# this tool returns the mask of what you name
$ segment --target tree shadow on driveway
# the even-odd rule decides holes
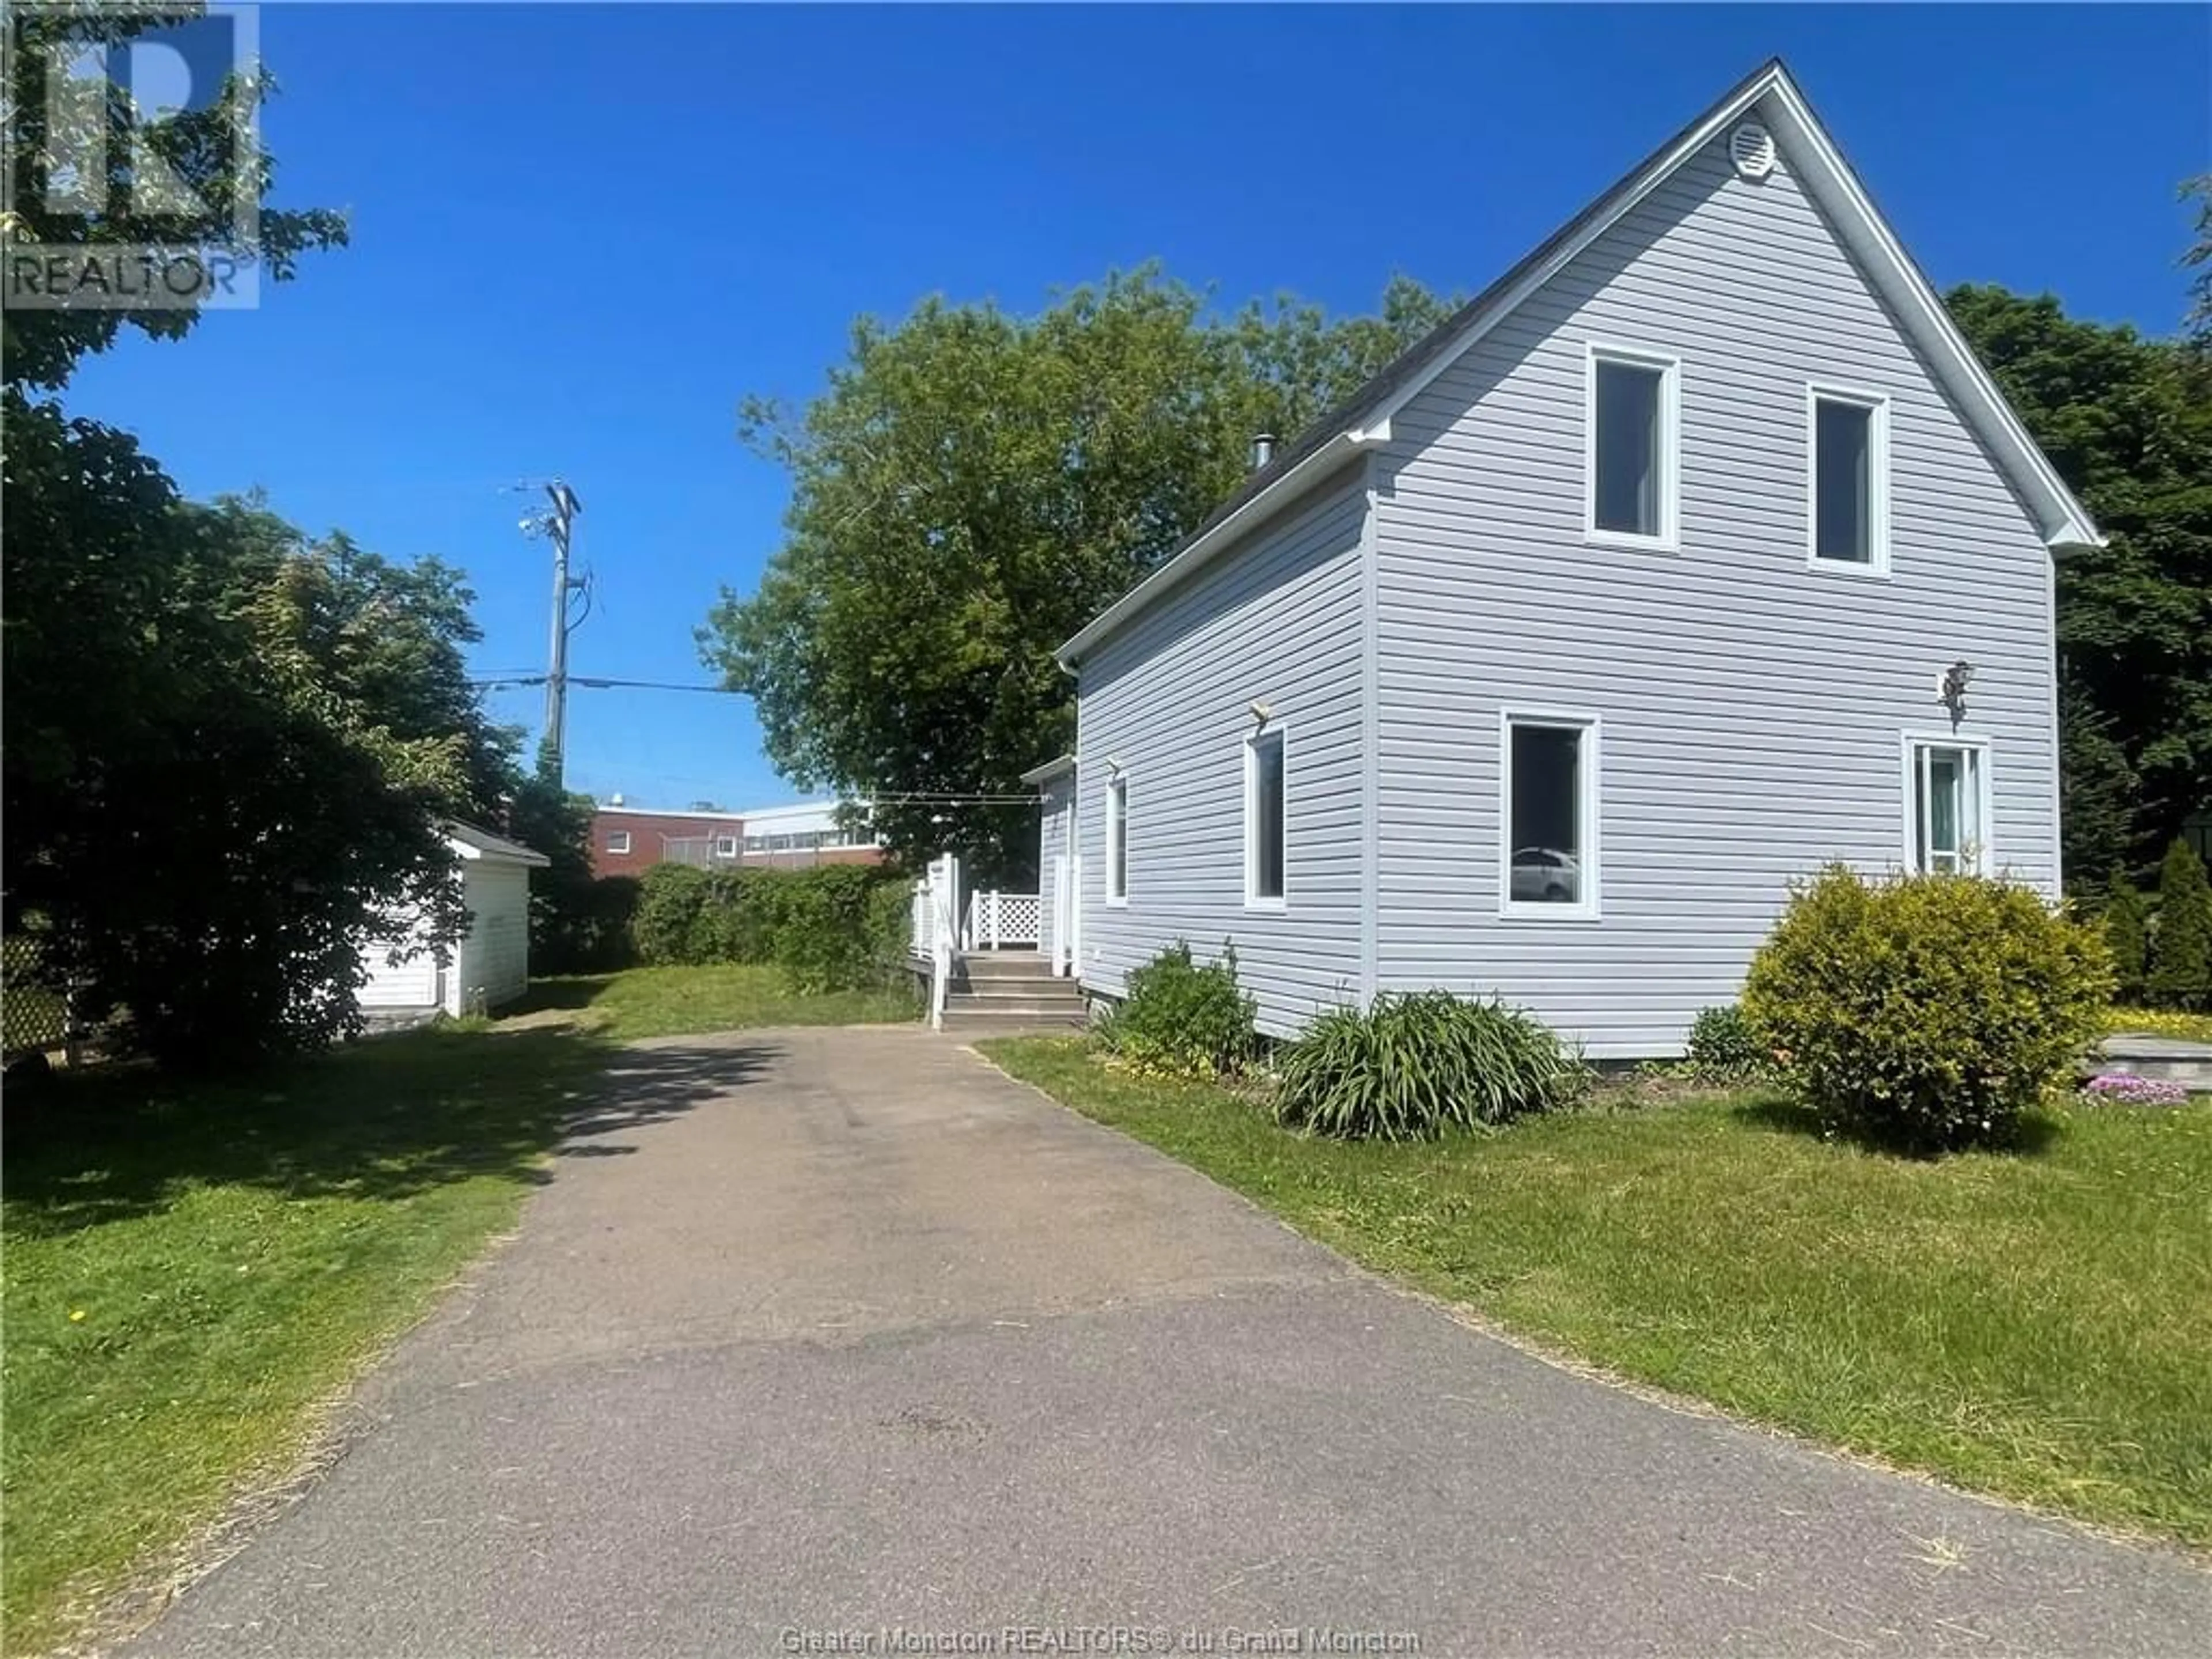
[[[343,1050],[222,1082],[175,1080],[138,1067],[54,1079],[38,1091],[11,1091],[0,1133],[4,1135],[7,1232],[18,1237],[63,1235],[163,1210],[197,1187],[245,1184],[298,1199],[337,1195],[395,1201],[447,1182],[489,1174],[536,1185],[550,1180],[546,1156],[609,1156],[616,1150],[590,1138],[665,1121],[759,1076],[776,1055],[770,1045],[687,1045],[628,1050],[570,1026],[514,1030],[426,1030],[362,1041]]]

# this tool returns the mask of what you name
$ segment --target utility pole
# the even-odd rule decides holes
[[[581,512],[580,501],[565,483],[556,479],[544,486],[552,506],[522,520],[525,533],[549,535],[554,548],[554,569],[545,713],[544,740],[550,748],[556,781],[563,774],[568,636],[573,629],[568,602],[573,590],[585,584],[569,576],[572,522]]]

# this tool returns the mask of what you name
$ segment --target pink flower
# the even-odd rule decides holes
[[[2083,1097],[2091,1101],[2136,1105],[2179,1105],[2187,1103],[2187,1090],[2181,1083],[2129,1073],[2116,1073],[2096,1075],[2082,1086]]]

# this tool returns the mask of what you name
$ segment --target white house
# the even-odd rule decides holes
[[[469,918],[463,937],[442,951],[428,938],[427,924],[417,925],[412,944],[375,944],[364,952],[368,977],[358,993],[360,1006],[374,1024],[404,1023],[443,1012],[453,1016],[501,1006],[520,997],[527,991],[529,871],[550,864],[544,854],[459,820],[446,823],[447,845],[459,862],[455,875]]]
[[[1178,938],[1206,955],[1232,941],[1264,1030],[1288,1035],[1322,1007],[1428,986],[1520,1002],[1601,1058],[1677,1054],[1698,1009],[1733,999],[1793,879],[1833,859],[1863,868],[2005,871],[2054,896],[2060,882],[2053,562],[2099,532],[2015,416],[1780,63],[1743,81],[1324,422],[1268,457],[1170,560],[1060,648],[1079,687],[1077,754],[1030,775],[1045,796],[1046,948],[1095,994],[1120,996],[1128,971]]]

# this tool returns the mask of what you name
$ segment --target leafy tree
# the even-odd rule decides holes
[[[313,543],[254,497],[222,497],[210,506],[187,507],[186,516],[227,552],[228,573],[220,604],[250,605],[255,593],[278,592],[292,619],[287,633],[331,697],[371,712],[379,740],[420,750],[421,781],[458,815],[496,824],[517,783],[513,758],[516,734],[489,721],[465,664],[465,647],[482,639],[471,610],[476,597],[461,571],[433,556],[401,565],[366,550],[339,530]]]
[[[5,919],[41,939],[41,973],[72,989],[86,1018],[126,1014],[128,1037],[167,1064],[213,1066],[319,1043],[352,1027],[362,953],[398,938],[412,909],[451,931],[460,920],[438,817],[481,805],[480,782],[497,763],[496,735],[477,716],[452,730],[444,714],[460,675],[466,595],[438,573],[404,572],[337,540],[318,545],[249,503],[189,506],[129,436],[8,392],[5,656]]]
[[[2116,850],[2132,846],[2141,787],[2139,779],[2107,716],[2102,715],[2072,678],[2063,674],[2059,689],[2062,865],[2075,892],[2094,891],[2094,872],[2132,867]]]
[[[2059,558],[2057,630],[2064,684],[2068,875],[2082,887],[2101,886],[2114,870],[2143,870],[2212,792],[2212,360],[2180,344],[2065,317],[2054,297],[2025,298],[1996,287],[1966,286],[1947,296],[1950,309],[2037,439],[2110,538],[2106,548],[2074,550]]]
[[[2160,870],[2159,913],[2151,944],[2148,994],[2154,1005],[2190,1010],[2212,1009],[2212,890],[2203,861],[2186,841],[2177,839],[2169,848]]]
[[[2193,242],[2182,257],[2182,264],[2193,272],[2189,287],[2191,307],[2185,321],[2193,343],[2201,349],[2212,349],[2212,172],[2186,180],[2179,191],[2184,200],[2193,203],[2197,215]]]
[[[1027,805],[901,804],[898,794],[1022,795],[1018,775],[1073,738],[1072,687],[1050,653],[1091,617],[1154,568],[1242,478],[1255,433],[1291,434],[1351,392],[1443,314],[1443,304],[1407,280],[1392,283],[1381,317],[1334,323],[1285,300],[1217,318],[1202,295],[1146,268],[1067,293],[1036,317],[932,299],[895,327],[863,319],[825,393],[798,416],[764,399],[744,404],[743,435],[793,474],[786,539],[752,596],[725,592],[699,637],[707,663],[755,698],[769,757],[795,783],[857,798],[885,794],[873,817],[894,854],[912,858],[957,843],[988,868],[1015,868],[1034,855],[1034,810]]]
[[[2106,941],[2112,957],[2118,1000],[2124,1003],[2139,1003],[2145,994],[2148,940],[2148,905],[2143,894],[2122,874],[2113,874],[2103,915]]]
[[[502,736],[485,723],[467,686],[459,647],[474,636],[458,574],[441,566],[393,567],[337,537],[313,544],[254,501],[190,506],[131,436],[29,396],[63,386],[82,356],[110,346],[126,325],[159,339],[184,335],[191,310],[9,312],[0,319],[8,531],[4,542],[5,842],[0,845],[7,927],[38,934],[42,975],[71,988],[85,1017],[119,1016],[137,1046],[173,1065],[216,1065],[319,1042],[352,1026],[362,952],[398,937],[416,909],[448,931],[460,920],[439,815],[491,808],[507,771]],[[284,280],[301,252],[345,240],[340,216],[268,207],[269,158],[231,142],[232,127],[272,89],[257,72],[234,76],[211,105],[155,119],[98,80],[46,85],[56,47],[113,46],[204,7],[155,0],[140,8],[64,4],[12,16],[1,112],[11,155],[40,157],[15,179],[4,230],[10,242],[83,246],[190,244]],[[149,185],[148,155],[202,203],[260,203],[257,229],[178,222]],[[45,188],[64,158],[94,153],[108,157],[91,214],[54,210]]]
[[[104,156],[106,176],[81,182],[100,203],[98,213],[61,211],[47,205],[51,161],[24,168],[9,202],[4,233],[14,244],[97,248],[170,244],[179,239],[178,220],[134,173],[133,156],[142,144],[197,201],[221,204],[249,198],[260,205],[252,234],[241,234],[228,214],[191,228],[190,240],[204,253],[259,266],[270,281],[289,280],[301,253],[342,246],[349,235],[343,215],[326,210],[283,210],[266,205],[274,166],[266,153],[233,143],[231,135],[240,121],[252,118],[276,89],[265,73],[234,74],[199,109],[174,112],[157,120],[97,79],[74,82],[78,96],[47,85],[54,50],[119,46],[143,33],[204,15],[204,0],[145,0],[123,7],[106,0],[81,0],[10,11],[3,105],[9,157]],[[108,347],[125,324],[156,338],[180,338],[198,319],[192,309],[28,311],[11,308],[0,314],[0,348],[9,386],[58,389],[83,355]]]

